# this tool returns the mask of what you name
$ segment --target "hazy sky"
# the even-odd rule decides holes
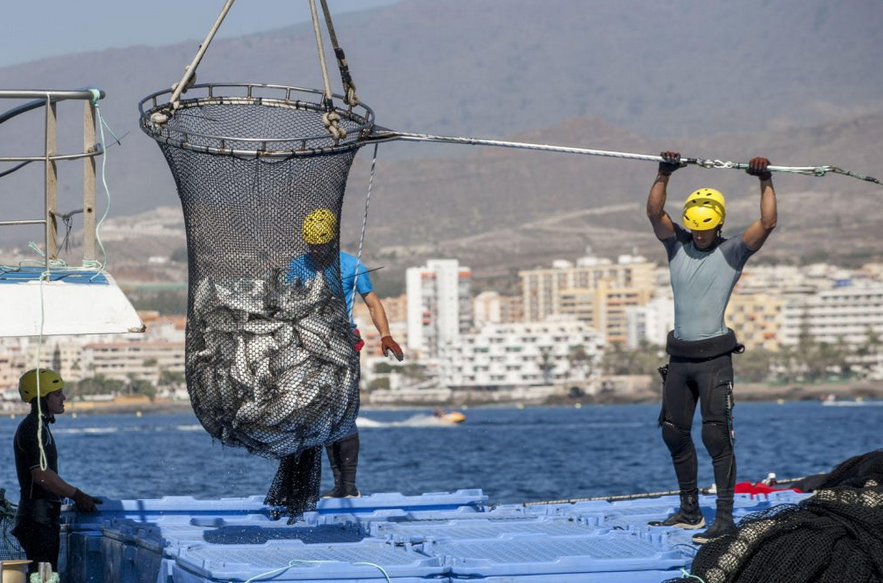
[[[3,0],[0,16],[0,67],[63,54],[142,44],[161,45],[204,38],[224,4],[224,0],[152,0],[148,2],[137,2],[133,0]],[[236,0],[220,31],[218,38],[237,36],[308,21],[310,17],[309,0]],[[395,3],[401,0],[327,0],[333,15]],[[317,9],[321,10],[320,1],[316,0]]]

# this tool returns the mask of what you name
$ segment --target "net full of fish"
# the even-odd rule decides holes
[[[339,439],[351,428],[357,414],[359,374],[358,357],[341,298],[336,297],[322,272],[306,282],[280,283],[268,280],[241,279],[220,281],[207,278],[200,279],[194,293],[190,326],[201,331],[202,341],[187,353],[188,386],[196,415],[209,433],[224,444],[242,446],[260,456],[281,458]]]

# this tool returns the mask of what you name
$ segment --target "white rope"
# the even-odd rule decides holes
[[[360,274],[359,267],[361,264],[361,260],[368,216],[370,199],[374,179],[378,148],[378,144],[374,144],[374,149],[366,198],[365,208],[358,250],[356,269],[351,297],[349,316],[351,322],[355,303],[355,296],[357,289],[358,278]]]
[[[340,115],[333,109],[332,100],[333,95],[331,90],[320,24],[317,10],[315,0],[310,0],[310,7],[320,64],[321,71],[324,85],[324,104],[327,110],[322,117],[323,125],[329,133],[336,144],[339,140],[347,138],[347,130],[339,125],[340,119]]]
[[[310,0],[310,6],[315,36],[316,36],[317,49],[319,57],[324,86],[324,95],[325,99],[330,101],[332,98],[329,76],[328,74],[322,37],[315,0]]]
[[[656,162],[664,162],[662,156],[574,147],[570,147],[465,137],[446,136],[390,131],[381,131],[371,136],[370,140],[384,141],[391,140],[441,142],[446,143],[500,147],[564,153]],[[876,178],[852,172],[833,166],[777,166],[769,165],[767,171],[814,176],[820,177],[828,173],[835,173],[878,184],[883,184]],[[714,159],[691,158],[681,158],[682,162],[699,166],[708,169],[729,169],[748,170],[748,164]]]
[[[287,566],[271,570],[254,576],[244,581],[244,583],[251,583],[279,575],[300,564],[307,565],[313,564],[317,565],[328,564],[349,564],[355,566],[370,566],[375,568],[380,571],[387,583],[391,583],[391,578],[385,569],[380,565],[375,563],[364,561],[360,561],[349,563],[344,561],[330,560],[306,560],[291,559]]]

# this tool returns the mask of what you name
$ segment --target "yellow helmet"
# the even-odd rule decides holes
[[[39,370],[39,396],[44,397],[53,392],[62,390],[64,386],[64,382],[58,373],[49,369],[33,369],[26,372],[20,377],[19,384],[19,390],[22,401],[29,404],[34,398],[38,396],[38,386],[37,373]]]
[[[320,208],[309,213],[304,220],[302,230],[303,240],[307,243],[313,245],[320,245],[329,243],[334,239],[337,220],[335,215],[328,209]]]
[[[725,198],[721,192],[710,188],[703,188],[693,192],[684,203],[683,225],[690,230],[710,230],[721,226],[726,218]]]

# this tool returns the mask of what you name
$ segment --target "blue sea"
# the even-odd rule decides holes
[[[481,487],[493,503],[514,503],[676,489],[670,458],[656,425],[658,405],[594,405],[581,407],[473,408],[466,411],[467,421],[457,426],[441,426],[428,410],[364,410],[359,421],[362,445],[357,483],[363,493],[392,492],[415,494]],[[265,495],[278,463],[214,442],[192,414],[158,414],[72,417],[68,412],[52,427],[59,451],[60,476],[93,495],[114,498],[153,498],[172,495],[206,498]],[[760,481],[771,471],[784,478],[824,472],[851,456],[883,447],[883,407],[825,407],[815,402],[789,403],[739,403],[735,409],[738,480]],[[11,441],[20,419],[0,418],[0,485],[14,503],[19,496]],[[701,443],[698,415],[694,435],[700,455],[699,482],[702,487],[712,485],[711,465]],[[326,460],[323,485],[332,484]]]

